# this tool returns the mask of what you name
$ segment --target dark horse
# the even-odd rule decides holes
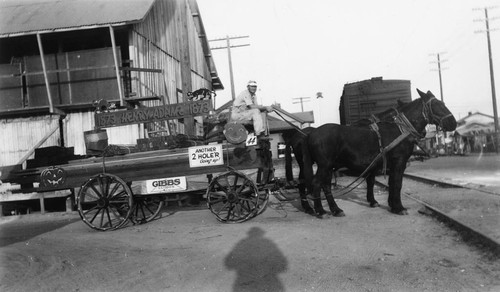
[[[299,183],[297,185],[301,199],[301,204],[305,212],[310,214],[314,214],[314,210],[311,208],[307,199],[305,178],[304,173],[303,151],[302,148],[307,142],[307,136],[315,128],[311,127],[307,127],[300,131],[296,130],[291,130],[282,134],[285,142],[285,162],[286,178],[288,182],[293,181],[292,164],[292,159],[291,155],[292,151],[299,166]],[[395,108],[391,108],[380,113],[374,114],[369,118],[361,119],[350,125],[351,126],[368,128],[371,124],[383,121],[393,121],[393,117],[399,113],[398,109],[400,107],[406,103],[398,101],[398,108]]]
[[[322,188],[333,216],[345,216],[344,212],[335,203],[331,190],[331,183],[333,170],[343,167],[360,174],[371,165],[370,169],[365,173],[367,184],[367,199],[372,207],[378,206],[378,202],[374,199],[373,190],[375,175],[383,166],[381,158],[374,162],[375,158],[385,156],[389,177],[389,192],[388,203],[392,213],[403,215],[408,213],[401,203],[400,190],[401,192],[403,174],[408,160],[412,153],[414,144],[425,132],[425,126],[430,123],[437,125],[447,131],[453,131],[456,127],[456,120],[443,103],[435,98],[431,92],[424,93],[417,89],[420,98],[400,107],[397,115],[393,117],[394,121],[383,121],[376,123],[378,130],[365,127],[342,126],[335,124],[326,124],[311,131],[307,138],[307,147],[303,147],[305,177],[307,184],[312,188],[315,214],[321,216],[326,213],[321,203],[320,194]],[[380,155],[382,147],[386,147],[394,141],[403,138],[393,147],[384,151],[384,155]],[[312,165],[315,161],[317,165],[317,173],[313,176]]]
[[[297,186],[302,200],[303,200],[307,203],[305,187],[304,172],[303,154],[302,148],[304,144],[305,146],[307,135],[315,128],[311,127],[307,127],[300,130],[290,130],[282,134],[282,136],[285,142],[285,168],[286,178],[288,182],[293,181],[292,164],[292,155],[291,157],[292,150],[299,167],[299,182]],[[301,203],[304,205],[304,202]]]

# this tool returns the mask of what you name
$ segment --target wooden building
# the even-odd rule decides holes
[[[27,1],[6,0],[0,2],[0,134],[0,166],[19,164],[31,157],[37,147],[57,146],[74,147],[74,154],[85,154],[84,132],[94,129],[94,112],[96,103],[106,106],[131,107],[154,106],[179,103],[187,100],[187,93],[203,87],[212,90],[223,89],[213,61],[196,0],[83,0],[61,1],[57,0]],[[158,130],[177,133],[197,134],[202,126],[195,119],[187,118],[181,121],[175,121],[107,128],[109,144],[136,144],[137,139],[147,137],[150,130]]]

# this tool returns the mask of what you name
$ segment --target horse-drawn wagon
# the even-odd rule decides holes
[[[187,141],[189,147],[135,152],[128,147],[109,145],[104,148],[99,156],[87,157],[70,161],[64,164],[24,169],[14,169],[2,178],[3,182],[17,183],[23,185],[15,192],[44,192],[71,189],[75,195],[78,211],[83,221],[91,228],[104,231],[120,228],[128,222],[141,223],[153,220],[160,212],[165,203],[166,195],[177,193],[189,194],[202,191],[206,196],[207,206],[219,221],[230,223],[242,222],[252,218],[265,210],[273,177],[273,168],[270,151],[270,143],[266,140],[258,140],[248,132],[243,125],[221,120],[214,116],[212,101],[208,99],[147,108],[107,110],[106,106],[96,109],[94,137],[86,139],[94,143],[99,143],[99,137],[105,128],[136,123],[145,123],[171,119],[179,119],[194,116],[202,116],[220,129],[226,124],[224,134],[212,136],[210,140]],[[164,139],[164,145],[168,146],[168,139]]]

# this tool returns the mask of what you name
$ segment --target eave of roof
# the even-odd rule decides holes
[[[88,29],[109,26],[120,26],[140,22],[148,12],[155,0],[27,0],[23,1],[7,0],[5,1],[0,1],[0,38],[35,34],[39,33],[64,31],[82,29]]]

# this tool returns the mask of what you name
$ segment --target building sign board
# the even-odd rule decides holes
[[[208,115],[213,109],[211,100],[202,100],[196,101],[175,104],[151,107],[146,107],[138,109],[96,113],[95,116],[95,124],[97,128],[102,128],[120,126],[164,120],[175,119],[198,116]]]
[[[219,165],[223,165],[223,155],[222,144],[216,144],[214,145],[208,145],[192,147],[188,148],[189,162],[190,167],[199,167]]]

